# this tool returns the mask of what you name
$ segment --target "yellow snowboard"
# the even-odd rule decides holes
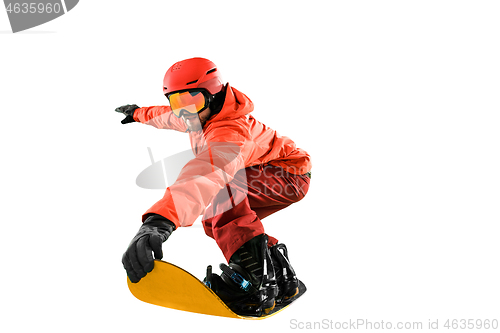
[[[155,260],[155,268],[137,283],[132,283],[127,277],[128,287],[132,294],[138,299],[144,302],[169,308],[209,315],[243,319],[263,319],[273,315],[287,307],[290,303],[282,306],[278,306],[268,315],[261,317],[253,317],[241,316],[231,311],[219,297],[209,288],[202,282],[188,272],[170,263],[158,260]],[[306,290],[305,286],[300,281],[299,292],[296,298],[303,294]]]

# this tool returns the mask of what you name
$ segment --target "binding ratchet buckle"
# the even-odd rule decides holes
[[[222,263],[219,266],[223,273],[230,277],[232,281],[233,281],[240,286],[240,288],[247,292],[251,289],[252,289],[252,285],[251,282],[242,277],[241,275],[233,270],[228,266]]]

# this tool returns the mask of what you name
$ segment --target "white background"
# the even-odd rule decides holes
[[[12,34],[6,13],[0,10],[0,53],[1,217],[0,266],[1,300],[0,327],[7,332],[169,332],[190,331],[271,332],[293,330],[292,319],[302,323],[326,320],[337,322],[362,319],[378,322],[419,321],[457,319],[500,319],[499,223],[500,219],[499,95],[500,81],[500,5],[494,1],[83,1],[59,19],[20,33]],[[313,156],[313,180],[306,199],[264,220],[266,231],[287,244],[293,266],[309,288],[304,297],[284,312],[263,321],[232,320],[170,310],[140,302],[129,293],[120,257],[140,226],[140,215],[164,195],[162,190],[144,190],[135,185],[135,177],[150,163],[147,146],[159,157],[189,149],[188,135],[137,124],[121,125],[115,107],[133,102],[141,106],[166,104],[162,91],[163,74],[175,62],[196,55],[214,60],[225,80],[255,101],[255,117],[290,138]],[[177,230],[164,245],[164,258],[202,278],[207,264],[217,265],[224,260],[214,241],[205,236],[198,220],[193,227]]]

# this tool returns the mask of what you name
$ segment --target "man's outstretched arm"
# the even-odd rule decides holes
[[[134,104],[130,105],[125,105],[115,109],[116,112],[123,113],[126,117],[121,122],[125,124],[134,122],[138,122],[162,129],[171,129],[183,132],[187,132],[187,127],[183,120],[175,116],[171,110],[170,106],[162,106],[140,107]]]

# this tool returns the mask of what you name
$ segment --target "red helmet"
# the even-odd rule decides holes
[[[216,65],[208,59],[200,58],[191,58],[176,63],[168,69],[165,75],[163,85],[163,91],[165,95],[167,95],[175,91],[190,89],[201,88],[205,89],[212,95],[213,95],[222,90],[223,84],[222,79]]]

